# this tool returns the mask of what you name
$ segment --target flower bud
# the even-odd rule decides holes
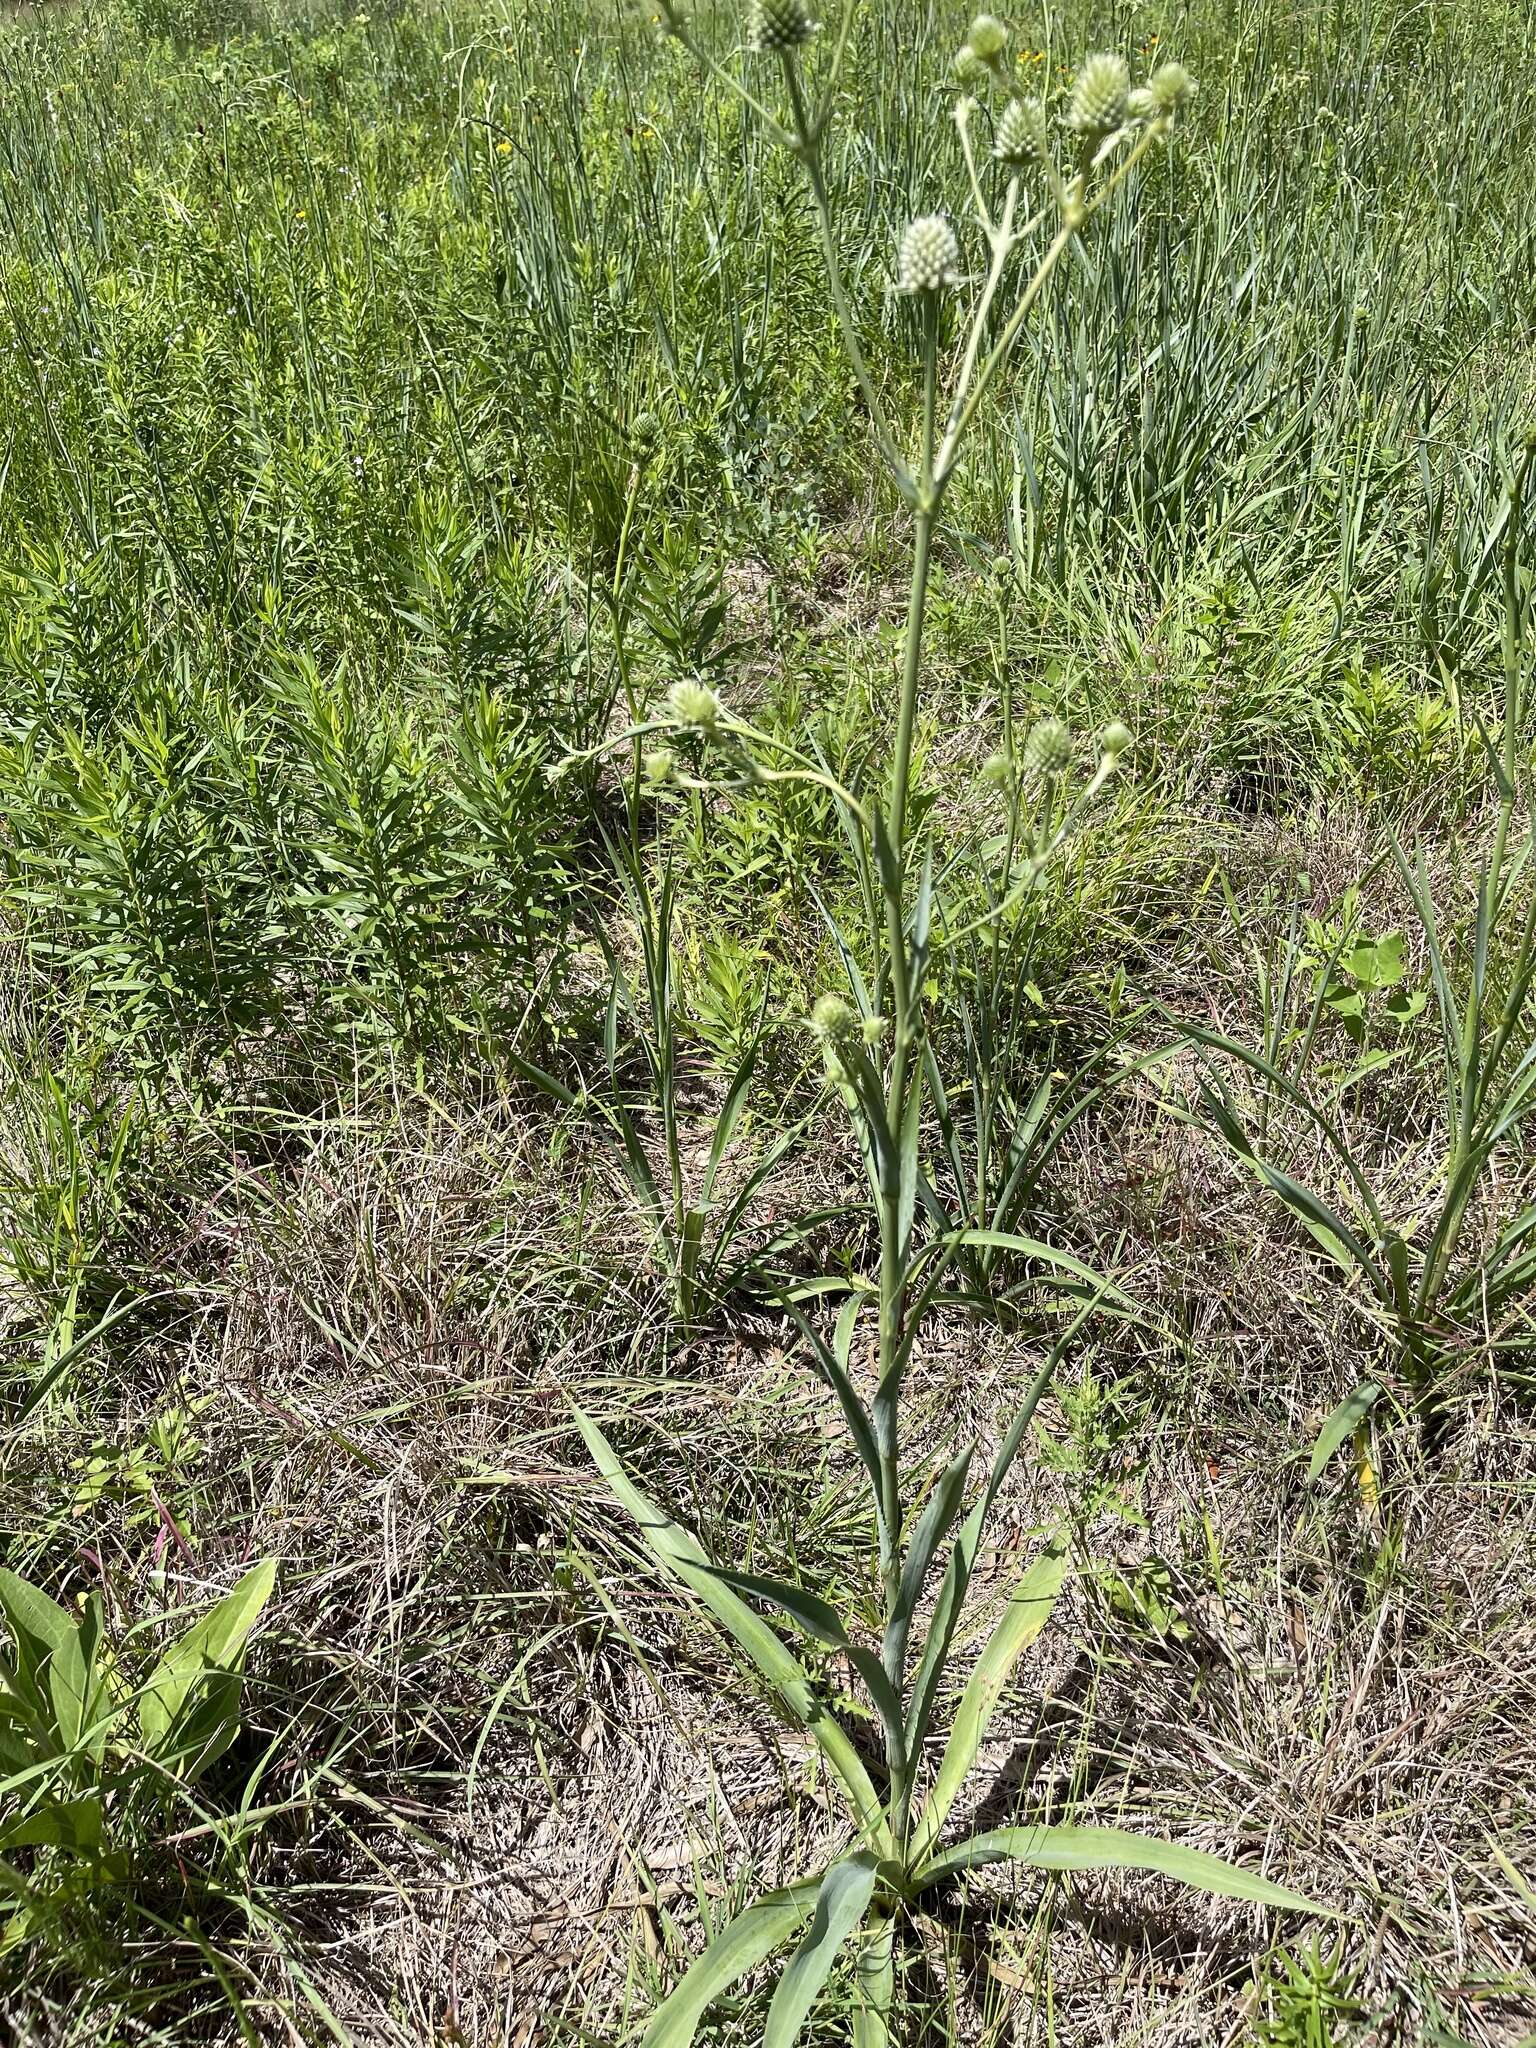
[[[997,124],[994,145],[994,157],[1000,162],[1011,167],[1022,167],[1035,163],[1043,163],[1049,160],[1049,139],[1045,111],[1038,99],[1012,100]]]
[[[968,46],[984,64],[991,64],[1003,55],[1007,46],[1008,32],[1004,24],[994,15],[982,12],[973,19],[967,37]]]
[[[714,738],[718,735],[721,712],[720,700],[712,688],[696,680],[682,679],[672,685],[667,698],[668,705],[678,724],[706,738]]]
[[[898,289],[907,296],[932,293],[959,282],[960,274],[960,250],[953,230],[946,216],[936,214],[913,219],[904,231],[899,252]]]
[[[957,52],[952,65],[955,81],[969,91],[975,92],[985,87],[990,81],[990,69],[967,42]]]
[[[1128,752],[1135,742],[1129,727],[1119,720],[1114,720],[1105,726],[1100,736],[1100,745],[1103,756],[1109,765],[1115,766],[1124,754]]]
[[[999,789],[1007,789],[1012,782],[1014,769],[1010,756],[999,750],[990,755],[982,765],[981,774],[984,781]]]
[[[1069,127],[1086,138],[1097,138],[1111,133],[1122,125],[1127,115],[1130,85],[1128,67],[1124,58],[1118,54],[1096,53],[1087,58],[1076,76],[1066,119]]]
[[[1072,765],[1072,745],[1070,731],[1064,721],[1054,716],[1045,716],[1033,726],[1026,738],[1023,750],[1023,763],[1026,769],[1037,773],[1054,775],[1066,772]]]
[[[672,781],[675,771],[675,761],[671,751],[664,748],[646,752],[642,760],[642,769],[645,782],[653,789],[660,789]]]
[[[807,0],[750,0],[746,15],[746,37],[749,48],[758,53],[782,53],[801,47],[815,35],[818,25],[811,17]]]

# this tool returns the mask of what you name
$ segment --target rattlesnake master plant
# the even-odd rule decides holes
[[[844,788],[817,759],[754,728],[701,682],[679,680],[662,712],[609,743],[630,749],[648,781],[706,788],[814,781],[837,798],[870,914],[868,931],[832,929],[848,986],[822,994],[808,1023],[860,1145],[878,1229],[878,1271],[850,1285],[831,1276],[785,1283],[781,1297],[839,1403],[871,1487],[884,1627],[874,1644],[812,1591],[727,1569],[642,1495],[595,1424],[577,1417],[597,1465],[662,1565],[699,1597],[820,1751],[848,1809],[849,1845],[823,1872],[757,1899],[721,1931],[657,2012],[646,2038],[651,2048],[686,2045],[711,2001],[777,1948],[801,1937],[772,1998],[765,2048],[794,2042],[842,1947],[854,1940],[855,2048],[889,2041],[897,1935],[914,1900],[976,1865],[1004,1858],[1056,1871],[1121,1866],[1162,1871],[1226,1896],[1306,1909],[1308,1902],[1217,1858],[1110,1829],[1039,1824],[1005,1827],[946,1844],[948,1819],[1021,1652],[1044,1626],[1068,1570],[1065,1542],[1052,1537],[1026,1572],[971,1670],[932,1774],[927,1769],[965,1597],[991,1511],[1063,1347],[1114,1288],[1065,1252],[1019,1234],[1006,1186],[982,1215],[929,1151],[924,1120],[952,1135],[953,1108],[923,1017],[933,948],[990,931],[1035,888],[1131,746],[1119,721],[1100,734],[1086,774],[1065,722],[1047,717],[987,771],[1010,808],[1005,854],[984,874],[980,918],[949,902],[909,814],[933,534],[978,408],[1001,379],[1024,324],[1072,243],[1168,132],[1193,83],[1174,65],[1134,92],[1124,59],[1101,53],[1086,60],[1061,110],[1010,100],[994,126],[995,185],[982,178],[971,134],[980,106],[967,90],[954,113],[970,218],[961,232],[939,211],[913,220],[896,238],[895,283],[919,312],[922,404],[910,434],[896,427],[864,355],[836,248],[821,143],[848,47],[851,10],[844,13],[813,102],[800,62],[815,26],[802,0],[754,0],[744,16],[745,43],[781,94],[782,114],[699,44],[672,0],[660,0],[667,26],[797,157],[809,181],[833,306],[881,455],[911,515],[912,571],[891,757],[879,784]],[[940,1301],[987,1316],[999,1257],[1046,1272],[1078,1305],[967,1507],[974,1444],[934,1471],[904,1472],[899,1412],[904,1379],[928,1313]],[[760,1613],[765,1607],[847,1662],[866,1690],[884,1752],[874,1768],[824,1700],[808,1669]],[[994,15],[977,16],[954,70],[961,82],[989,90],[1007,80],[1008,31]],[[866,1313],[876,1322],[876,1385],[867,1401],[850,1368],[856,1329]],[[659,733],[679,750],[641,755],[643,740]],[[843,1293],[830,1333],[815,1310]],[[986,256],[972,273],[961,235]]]

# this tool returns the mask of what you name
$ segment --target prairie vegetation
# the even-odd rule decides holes
[[[1524,0],[1184,0],[985,15],[894,0],[636,6],[593,0],[274,8],[243,0],[93,0],[0,23],[0,2021],[17,2043],[1052,2043],[1521,2044],[1536,2032],[1536,1181],[1536,816],[1536,117]]]

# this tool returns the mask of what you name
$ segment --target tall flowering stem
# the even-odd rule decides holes
[[[978,15],[957,61],[956,127],[970,193],[969,219],[989,251],[983,275],[969,279],[956,224],[941,211],[910,221],[898,239],[895,288],[913,304],[920,343],[921,411],[905,448],[866,357],[842,271],[822,143],[849,44],[851,5],[814,93],[802,65],[818,30],[807,0],[748,0],[746,48],[775,67],[784,110],[777,112],[695,39],[673,0],[659,0],[668,29],[795,155],[806,175],[836,319],[881,458],[911,518],[911,570],[893,748],[873,788],[847,790],[819,762],[748,724],[698,680],[678,678],[661,712],[604,747],[675,738],[642,757],[652,787],[744,787],[803,780],[831,790],[843,811],[876,909],[872,976],[850,967],[848,993],[824,992],[809,1018],[831,1085],[847,1107],[869,1175],[879,1234],[879,1282],[852,1285],[830,1338],[805,1305],[835,1283],[787,1284],[782,1297],[841,1407],[873,1493],[883,1616],[879,1647],[810,1590],[723,1568],[641,1494],[595,1423],[577,1416],[599,1468],[662,1565],[715,1615],[785,1710],[815,1741],[847,1804],[854,1839],[819,1877],[757,1899],[723,1930],[656,2014],[647,2048],[686,2048],[709,1999],[781,1944],[806,1932],[771,2004],[764,2041],[791,2048],[840,1945],[864,1928],[855,1963],[854,2048],[887,2048],[899,1922],[916,1898],[973,1865],[1008,1857],[1056,1869],[1118,1865],[1169,1870],[1210,1891],[1298,1907],[1306,1903],[1217,1859],[1102,1828],[1010,1827],[941,1848],[948,1818],[1015,1660],[1046,1621],[1066,1573],[1066,1543],[1052,1537],[1025,1574],[967,1684],[920,1810],[915,1801],[986,1519],[1065,1344],[1113,1287],[1069,1254],[1014,1232],[1006,1197],[981,1213],[962,1187],[946,1203],[922,1158],[924,1106],[944,1091],[923,1016],[935,898],[932,847],[920,848],[911,803],[933,551],[946,495],[981,403],[1002,378],[1024,325],[1076,237],[1167,131],[1192,85],[1179,65],[1166,65],[1135,93],[1121,58],[1094,56],[1083,64],[1059,124],[1069,167],[1061,168],[1049,110],[1008,96],[1007,29],[992,15]],[[1007,1430],[977,1500],[965,1509],[973,1444],[904,1500],[899,1400],[923,1321],[957,1262],[1019,1255],[1068,1279],[1082,1302]],[[1061,719],[1040,719],[1017,758],[996,756],[987,773],[1009,805],[1006,864],[987,874],[982,914],[943,918],[948,944],[997,926],[1036,887],[1132,744],[1118,721],[1097,735],[1095,763],[1072,790],[1077,750]],[[866,1690],[883,1734],[883,1789],[783,1639],[762,1619],[763,1605],[848,1662]],[[849,1373],[854,1327],[873,1294],[878,1310],[877,1387],[867,1404]],[[989,166],[979,166],[973,130],[983,93],[1008,99],[993,128]],[[852,963],[858,941],[839,930],[838,947]],[[985,1280],[964,1293],[974,1306],[989,1293]]]

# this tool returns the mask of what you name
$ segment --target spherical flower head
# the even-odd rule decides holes
[[[1115,720],[1107,724],[1100,735],[1100,745],[1103,756],[1108,765],[1115,767],[1134,744],[1134,737],[1128,726],[1121,721]]]
[[[835,992],[826,992],[817,999],[811,1014],[810,1025],[813,1035],[829,1047],[847,1046],[860,1035],[858,1019],[849,1003]]]
[[[645,752],[642,761],[642,770],[646,784],[653,789],[663,788],[672,781],[675,773],[675,758],[669,750],[663,748]]]
[[[981,774],[984,781],[997,789],[1007,789],[1012,782],[1014,769],[1010,756],[1006,752],[998,751],[988,756],[982,765]]]
[[[1025,739],[1023,751],[1024,766],[1035,773],[1055,775],[1065,773],[1072,765],[1072,744],[1070,731],[1064,721],[1054,716],[1047,716],[1036,722]]]
[[[1171,115],[1189,100],[1197,90],[1196,82],[1182,63],[1170,61],[1158,67],[1149,80],[1146,89],[1158,114],[1166,116]]]
[[[1045,110],[1037,99],[1011,101],[998,123],[994,143],[994,156],[1000,163],[1017,168],[1048,161],[1049,137]]]
[[[746,35],[749,48],[758,53],[780,53],[795,50],[810,41],[817,31],[817,24],[811,17],[808,0],[749,0],[746,17]]]
[[[1125,58],[1117,54],[1097,53],[1086,58],[1075,79],[1066,119],[1069,127],[1086,138],[1102,137],[1121,127],[1127,117],[1130,88],[1129,71]]]
[[[953,71],[956,82],[968,91],[975,92],[985,88],[990,81],[991,74],[988,66],[968,42],[961,46],[953,61]]]
[[[695,680],[683,679],[673,684],[668,693],[667,702],[677,724],[706,738],[713,738],[718,734],[721,715],[719,696],[709,686]]]
[[[946,216],[936,214],[913,219],[905,229],[900,245],[897,289],[908,295],[932,294],[957,283],[960,277],[960,249],[952,227]]]
[[[1008,36],[1007,28],[996,16],[989,13],[980,13],[973,19],[967,37],[968,45],[982,62],[989,65],[1001,58],[1007,48]]]

